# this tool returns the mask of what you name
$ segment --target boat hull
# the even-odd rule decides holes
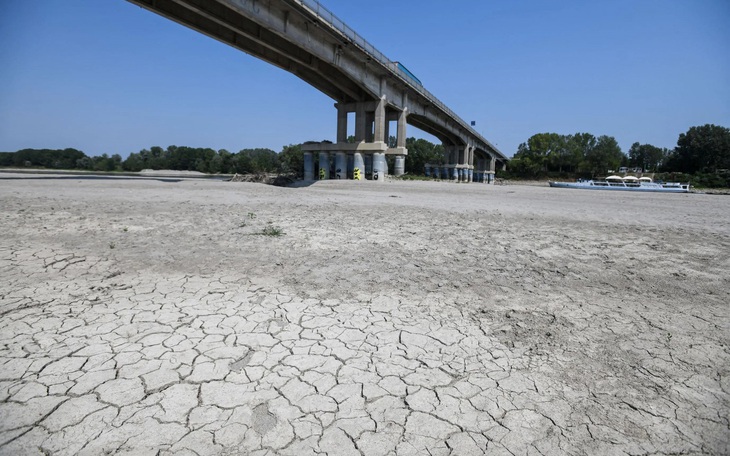
[[[550,187],[592,190],[622,191],[639,192],[651,192],[674,193],[689,193],[689,185],[678,185],[666,186],[662,184],[650,183],[652,184],[629,185],[590,181],[582,182],[553,182],[549,182]]]

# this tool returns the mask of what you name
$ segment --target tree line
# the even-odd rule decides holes
[[[504,177],[536,178],[558,175],[582,177],[598,177],[621,167],[640,168],[646,172],[674,173],[672,180],[690,180],[690,174],[695,185],[730,187],[730,128],[708,124],[691,128],[685,133],[680,134],[675,148],[671,150],[637,142],[624,154],[614,137],[579,133],[568,135],[553,133],[537,133],[519,146],[517,152],[508,164]],[[302,175],[303,157],[300,144],[284,146],[279,153],[267,148],[242,149],[235,154],[224,149],[198,148],[170,145],[166,149],[156,146],[130,154],[125,160],[118,154],[88,157],[84,152],[71,148],[55,150],[47,149],[25,149],[15,152],[0,153],[0,166],[13,167],[39,167],[53,169],[74,169],[96,171],[140,171],[144,169],[164,169],[197,171],[205,173],[292,173]],[[412,175],[423,174],[425,163],[445,163],[445,152],[443,146],[426,140],[411,137],[406,140],[408,154],[405,164],[405,172]],[[388,156],[390,170],[394,165],[394,157]],[[395,144],[395,138],[390,137],[388,143]]]
[[[119,154],[94,156],[89,157],[84,152],[71,148],[54,150],[48,149],[25,149],[15,152],[0,153],[0,166],[97,171],[121,171],[136,172],[146,169],[158,170],[163,169],[195,171],[214,174],[221,173],[233,174],[264,173],[288,173],[303,174],[303,157],[300,144],[284,146],[279,153],[267,148],[242,149],[237,153],[232,153],[224,149],[198,148],[171,145],[166,148],[155,146],[132,153],[124,160]],[[409,152],[406,162],[406,172],[412,174],[422,174],[425,163],[436,163],[443,159],[444,148],[425,139],[407,138],[406,145]],[[389,157],[389,166],[394,169],[393,157]],[[394,144],[395,138],[389,140]],[[317,153],[314,161],[318,160]]]
[[[109,155],[105,154],[89,157],[84,152],[71,148],[55,150],[47,149],[25,149],[14,152],[0,152],[0,166],[13,167],[38,167],[42,168],[99,171],[123,171],[136,172],[146,169],[168,169],[186,171],[196,171],[215,174],[219,173],[240,174],[269,172],[298,173],[302,167],[301,145],[287,145],[279,153],[267,148],[244,149],[235,154],[224,149],[198,148],[171,145],[165,149],[155,146],[130,154],[125,160],[118,154]]]
[[[589,133],[578,133],[570,135],[562,135],[555,133],[541,133],[533,135],[526,142],[519,145],[517,152],[509,162],[507,176],[527,178],[537,178],[557,174],[570,174],[591,177],[602,176],[612,170],[617,170],[621,167],[640,168],[645,172],[676,173],[687,175],[694,175],[707,186],[730,186],[730,129],[712,124],[692,127],[686,132],[679,135],[675,149],[660,148],[649,144],[633,143],[627,154],[623,152],[615,139],[610,136],[595,136]]]

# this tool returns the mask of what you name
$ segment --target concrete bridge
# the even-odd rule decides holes
[[[319,169],[317,179],[346,178],[383,180],[387,171],[386,154],[395,155],[395,175],[403,174],[406,154],[406,123],[440,138],[446,150],[446,163],[427,166],[427,175],[464,182],[490,182],[498,162],[503,166],[508,160],[499,150],[423,87],[420,81],[401,64],[390,60],[315,0],[128,0],[131,2],[268,62],[294,74],[335,100],[337,127],[336,142],[308,143],[304,145],[304,178],[310,180],[315,178],[315,160]],[[354,143],[347,142],[348,116],[354,112]],[[395,133],[395,144],[389,144],[390,133]]]

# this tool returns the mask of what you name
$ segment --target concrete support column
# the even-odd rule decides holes
[[[354,156],[352,153],[348,153],[347,156],[347,175],[346,175],[348,179],[352,178],[354,169]]]
[[[405,172],[405,156],[403,155],[396,155],[395,157],[394,174],[396,176],[402,176]]]
[[[493,173],[495,172],[496,163],[496,159],[493,157],[490,158],[489,167],[489,171]]]
[[[343,143],[347,141],[347,116],[348,114],[346,109],[341,106],[337,105],[337,139],[336,137],[338,143]]]
[[[313,156],[312,152],[304,152],[303,156],[304,162],[304,166],[303,179],[306,181],[310,181],[314,180],[314,165]]]
[[[407,110],[405,109],[400,112],[398,117],[397,124],[397,147],[401,147],[406,148],[406,124]]]
[[[319,152],[319,167],[318,178],[321,180],[330,179],[330,161],[328,152]]]
[[[382,182],[385,180],[386,171],[387,173],[386,167],[385,154],[381,152],[373,152],[373,163],[372,180]]]
[[[373,127],[374,123],[375,113],[371,111],[365,111],[365,135],[364,140],[366,143],[370,143],[374,142],[374,132]]]
[[[385,97],[381,97],[378,101],[374,115],[374,142],[386,142],[388,137],[385,137],[385,131],[386,117],[385,106],[386,104]]]
[[[354,166],[353,169],[353,180],[365,180],[365,166],[363,156],[361,152],[355,152],[353,155]]]
[[[455,167],[455,165],[452,169],[451,181],[452,180],[458,182],[459,175],[458,168]]]
[[[365,107],[364,103],[357,103],[356,107],[355,124],[355,141],[360,142],[364,141],[366,136],[366,129],[367,123]]]
[[[364,162],[365,172],[366,175],[372,175],[373,169],[373,155],[371,154],[367,154],[362,158],[364,158]]]
[[[344,152],[336,151],[335,168],[335,179],[346,179],[347,177],[346,173],[347,165],[347,154]]]
[[[473,169],[471,168],[469,169],[468,170],[468,182],[471,183],[473,182]]]

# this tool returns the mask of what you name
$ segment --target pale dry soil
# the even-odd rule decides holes
[[[9,179],[4,175],[0,189],[0,454],[355,455],[729,454],[730,450],[730,198],[710,195],[620,194],[540,187],[422,182],[387,183],[332,181],[295,189],[242,183],[129,179]],[[269,226],[283,230],[280,236],[260,235]]]

